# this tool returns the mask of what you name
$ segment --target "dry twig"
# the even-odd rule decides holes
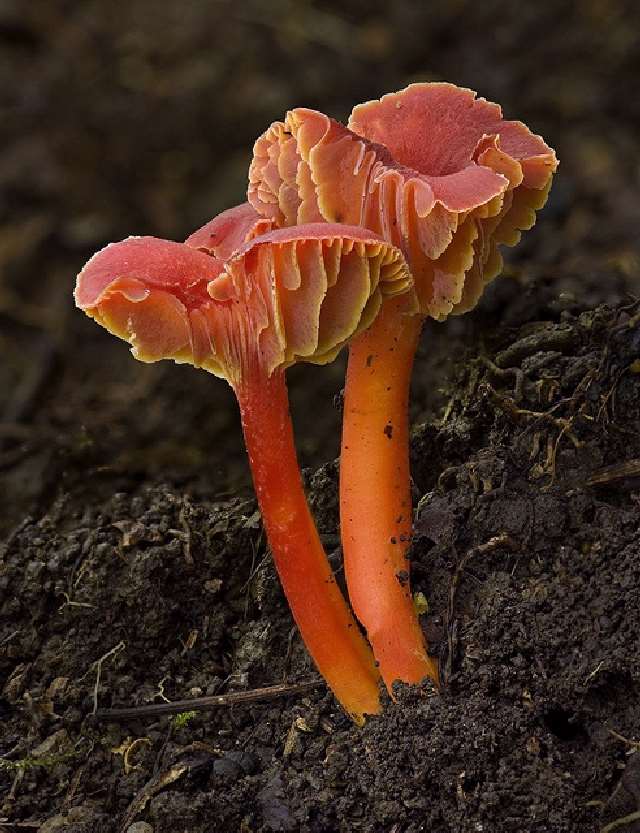
[[[94,713],[98,720],[124,720],[172,714],[178,714],[189,711],[207,711],[217,708],[275,699],[302,693],[322,686],[325,682],[320,678],[293,684],[282,684],[250,690],[156,704],[152,704],[135,707],[100,710]]]

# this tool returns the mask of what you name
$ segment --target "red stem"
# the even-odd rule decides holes
[[[275,371],[269,378],[262,371],[254,371],[236,389],[255,488],[274,561],[294,618],[310,654],[339,701],[358,723],[362,723],[365,714],[379,713],[378,673],[371,653],[335,581],[305,497],[295,450],[284,371]]]
[[[413,361],[422,324],[420,316],[402,314],[402,301],[389,300],[370,328],[351,342],[345,391],[340,481],[341,527],[347,584],[354,612],[365,628],[384,680],[390,690],[395,679],[418,684],[426,675],[437,681],[437,665],[426,653],[422,632],[414,608],[408,577],[409,563],[406,557],[412,532],[412,512],[409,461],[408,402]]]

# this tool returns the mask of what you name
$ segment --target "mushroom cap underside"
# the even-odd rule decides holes
[[[167,358],[201,367],[237,385],[253,367],[268,374],[302,360],[317,363],[329,362],[353,335],[372,323],[385,295],[406,293],[410,308],[412,282],[401,252],[365,229],[324,223],[273,231],[244,242],[225,263],[189,245],[148,237],[132,237],[106,247],[91,258],[78,277],[75,294],[77,305],[111,332],[131,344],[134,356],[147,363]]]

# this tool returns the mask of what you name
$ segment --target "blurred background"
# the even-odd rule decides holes
[[[558,151],[561,165],[548,205],[535,228],[511,255],[506,277],[491,288],[479,310],[462,320],[429,326],[416,383],[415,418],[438,413],[438,374],[446,372],[451,337],[470,345],[505,295],[533,285],[553,294],[592,293],[593,301],[616,300],[638,283],[640,221],[638,131],[640,123],[640,21],[636,3],[619,0],[519,3],[500,0],[434,2],[359,0],[320,3],[309,0],[199,0],[177,4],[145,0],[85,0],[81,2],[0,0],[0,533],[14,527],[27,512],[43,509],[62,492],[81,489],[88,500],[147,481],[168,481],[206,496],[222,495],[249,486],[235,402],[226,385],[202,372],[168,363],[146,367],[132,360],[126,348],[74,309],[71,295],[76,274],[95,249],[131,233],[181,239],[220,210],[243,200],[253,139],[290,107],[304,104],[345,120],[354,104],[420,80],[450,80],[501,104],[507,117],[522,119]],[[328,368],[296,367],[290,377],[302,462],[313,467],[331,460],[338,452],[340,414],[333,401],[342,384],[340,362]]]

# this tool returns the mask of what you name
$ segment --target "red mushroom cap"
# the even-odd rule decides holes
[[[527,187],[541,189],[557,166],[555,154],[540,137],[533,134],[521,121],[504,121],[500,106],[478,97],[474,91],[446,83],[416,83],[398,92],[355,106],[349,121],[350,129],[372,141],[384,145],[397,162],[432,177],[443,177],[464,171],[475,162],[497,171],[502,167],[499,157],[507,164],[500,172],[507,176],[519,167],[522,174],[515,177]]]
[[[222,212],[190,235],[186,240],[186,244],[215,257],[222,262],[226,261],[232,254],[249,240],[266,233],[272,229],[273,224],[269,219],[262,216],[247,202]]]
[[[332,359],[352,335],[369,325],[379,310],[383,295],[410,291],[412,283],[401,252],[363,228],[323,223],[273,231],[247,241],[224,263],[188,245],[149,237],[127,239],[106,247],[91,258],[78,277],[75,294],[77,305],[111,332],[130,343],[135,358],[150,362],[168,358],[205,368],[236,385],[250,367],[258,364],[267,375],[300,359],[320,364]]]
[[[508,193],[517,189],[535,191],[535,198],[524,200],[537,208],[558,162],[553,151],[521,122],[504,121],[499,106],[475,97],[474,92],[447,84],[417,84],[355,108],[347,128],[323,114],[304,109],[290,111],[283,122],[276,122],[256,141],[249,179],[248,200],[261,214],[279,225],[320,221],[356,223],[371,229],[404,250],[412,270],[422,313],[440,318],[468,307],[477,294],[477,279],[465,294],[465,276],[471,272],[485,276],[496,270],[498,240],[509,245],[515,231],[532,225],[530,214],[511,209],[518,201]],[[500,225],[504,233],[496,236],[494,246],[488,240]]]
[[[134,356],[142,361],[151,362],[170,357],[178,362],[197,363],[194,356],[207,350],[197,348],[194,342],[191,314],[210,301],[207,286],[223,272],[223,263],[181,243],[149,237],[130,237],[118,243],[110,244],[92,257],[78,276],[75,292],[76,305],[108,330],[131,344]]]
[[[503,175],[510,181],[500,205],[488,205],[486,215],[476,208],[473,218],[454,237],[450,251],[434,262],[432,282],[448,284],[463,265],[467,265],[460,297],[450,310],[455,314],[466,312],[477,303],[487,282],[498,275],[503,268],[498,246],[516,246],[523,231],[534,226],[537,211],[544,206],[558,161],[554,151],[522,122],[504,120],[500,106],[477,97],[474,91],[445,83],[420,83],[355,107],[349,121],[349,127],[372,141],[383,144],[397,160],[424,173],[444,174],[458,168],[466,175],[469,160]],[[447,310],[435,311],[435,317],[444,318]],[[429,136],[429,142],[420,141],[420,136]],[[417,289],[421,283],[416,275]]]

